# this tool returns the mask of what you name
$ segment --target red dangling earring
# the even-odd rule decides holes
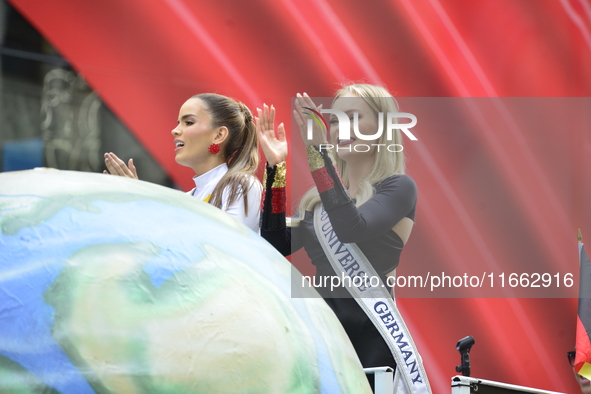
[[[212,143],[209,147],[209,152],[213,154],[215,154],[219,153],[220,149],[220,146],[218,144],[214,143]]]

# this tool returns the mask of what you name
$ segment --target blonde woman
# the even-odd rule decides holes
[[[308,96],[298,94],[294,114],[306,146],[309,167],[316,185],[303,196],[299,208],[299,226],[287,229],[285,218],[285,161],[288,151],[284,127],[280,125],[275,136],[274,123],[275,110],[266,106],[258,112],[257,129],[259,140],[267,160],[267,168],[260,234],[286,256],[303,247],[316,267],[314,285],[338,317],[349,337],[364,367],[392,366],[413,362],[420,364],[418,354],[409,347],[406,354],[396,354],[387,338],[394,328],[404,324],[394,320],[391,289],[389,279],[398,265],[401,252],[411,233],[414,222],[417,199],[417,189],[414,181],[405,174],[404,157],[400,132],[396,128],[390,141],[385,131],[377,140],[364,140],[351,131],[351,138],[342,140],[338,136],[339,120],[333,113],[330,120],[330,141],[326,140],[326,133],[316,126],[311,140],[307,135],[307,121],[311,113],[320,111]],[[382,87],[365,84],[356,84],[343,87],[335,95],[332,108],[343,112],[350,118],[351,127],[366,138],[376,134],[380,121],[379,117],[398,110],[396,100]],[[375,312],[364,306],[359,296],[342,286],[334,288],[324,279],[348,275],[352,277],[366,275],[372,269],[389,291],[382,293],[387,302],[375,304]],[[351,254],[341,252],[348,244],[355,244],[363,257],[354,259]],[[426,380],[421,366],[419,373],[408,370],[409,379]],[[363,258],[369,270],[359,268]],[[354,291],[366,291],[367,287],[363,284]],[[426,382],[425,391],[415,392],[431,392]]]
[[[191,168],[195,173],[194,177],[195,187],[188,193],[219,208],[240,220],[254,231],[259,232],[259,211],[262,187],[255,174],[258,164],[258,151],[256,130],[250,110],[243,104],[226,96],[210,93],[204,93],[192,97],[185,102],[180,109],[176,126],[172,131],[173,140],[171,146],[175,151],[175,159],[177,163]],[[109,173],[138,179],[137,172],[130,158],[128,166],[113,153],[105,153],[105,163]]]

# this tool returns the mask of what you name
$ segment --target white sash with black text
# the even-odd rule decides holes
[[[397,364],[394,385],[396,394],[431,394],[431,389],[421,359],[409,332],[395,304],[386,287],[367,258],[356,244],[349,244],[340,242],[333,229],[327,213],[322,205],[318,204],[315,209],[314,216],[314,225],[317,236],[334,270],[342,279],[343,284],[374,324],[388,345]],[[352,266],[357,269],[345,269]]]

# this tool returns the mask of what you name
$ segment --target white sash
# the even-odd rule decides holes
[[[356,244],[347,244],[339,241],[333,229],[327,213],[322,205],[318,203],[314,212],[314,227],[318,238],[330,263],[335,271],[342,279],[343,284],[374,324],[388,345],[397,364],[395,376],[396,393],[403,394],[428,394],[432,393],[421,359],[409,332],[391,296],[370,262]]]

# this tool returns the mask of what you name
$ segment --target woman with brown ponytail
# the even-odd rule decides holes
[[[180,109],[176,127],[172,131],[177,163],[191,168],[196,174],[193,178],[196,186],[188,193],[221,209],[240,220],[257,233],[259,229],[259,212],[262,190],[262,186],[254,175],[258,165],[258,151],[256,130],[251,112],[245,105],[229,97],[211,93],[204,93],[192,97],[185,102]],[[105,163],[109,173],[122,176],[138,179],[137,172],[132,160],[127,165],[113,153],[105,153]]]

